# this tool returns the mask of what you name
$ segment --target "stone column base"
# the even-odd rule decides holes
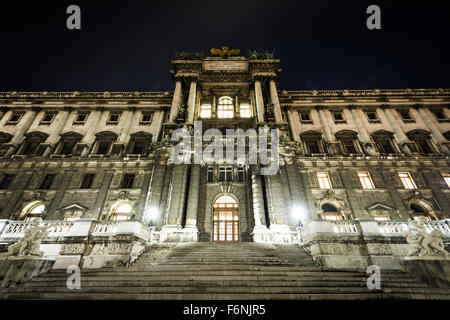
[[[191,227],[181,228],[181,226],[173,225],[167,225],[163,226],[160,232],[160,236],[159,241],[162,242],[172,242],[179,243],[194,242],[198,242],[199,232],[197,227]]]

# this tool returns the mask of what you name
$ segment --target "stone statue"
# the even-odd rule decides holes
[[[36,257],[42,257],[44,252],[39,251],[40,245],[42,241],[48,234],[47,227],[40,227],[39,225],[41,221],[40,219],[34,219],[31,224],[29,228],[25,230],[24,235],[18,242],[10,246],[9,247],[7,252],[1,255],[8,257],[14,256],[23,257],[35,256]]]
[[[444,249],[444,245],[442,239],[442,232],[438,230],[434,230],[429,234],[426,228],[426,223],[427,219],[424,217],[419,217],[417,224],[413,223],[413,220],[409,220],[409,227],[408,231],[402,233],[406,238],[407,242],[412,245],[412,249],[408,254],[408,256],[447,256],[450,254]]]

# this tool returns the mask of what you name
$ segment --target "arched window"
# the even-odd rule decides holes
[[[422,216],[428,218],[426,219],[431,220],[431,218],[429,214],[427,209],[420,205],[415,203],[411,203],[410,205],[410,209],[412,212],[412,218],[415,220]]]
[[[42,218],[43,215],[45,211],[45,204],[40,201],[33,201],[24,207],[19,217],[19,220],[29,221],[38,218]]]
[[[217,110],[217,114],[218,118],[233,118],[234,116],[234,109],[233,102],[232,98],[226,96],[224,97],[219,98],[218,103]]]
[[[128,201],[119,201],[112,206],[111,210],[110,219],[112,220],[121,221],[130,220],[131,216],[132,210],[133,209],[131,203]]]
[[[325,220],[334,221],[341,220],[341,216],[337,208],[333,205],[327,203],[322,206],[323,214],[322,213],[324,221]]]

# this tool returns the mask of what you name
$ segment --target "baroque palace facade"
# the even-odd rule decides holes
[[[56,257],[59,267],[79,262],[81,257],[90,255],[85,240],[90,236],[115,235],[120,243],[141,240],[159,243],[202,242],[240,242],[303,243],[312,255],[326,265],[340,267],[365,266],[371,262],[392,266],[391,256],[405,254],[406,242],[401,233],[401,224],[412,218],[423,216],[444,232],[444,240],[449,238],[450,196],[450,89],[348,90],[319,90],[285,91],[277,87],[281,71],[278,58],[256,59],[241,57],[197,57],[193,55],[172,60],[170,73],[176,89],[170,92],[0,92],[0,218],[1,244],[5,246],[19,237],[26,222],[39,216],[53,228],[42,244],[47,256]],[[276,175],[262,175],[260,165],[225,160],[211,165],[188,164],[174,165],[171,153],[175,143],[170,138],[175,129],[193,127],[194,121],[202,121],[202,131],[211,128],[224,129],[276,128],[280,131],[279,152],[279,170]],[[365,250],[361,251],[360,235],[366,235]],[[81,225],[88,225],[84,234]]]

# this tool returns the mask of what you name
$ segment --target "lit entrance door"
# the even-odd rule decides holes
[[[239,222],[238,205],[236,200],[232,196],[228,195],[223,195],[218,197],[214,204],[213,217],[213,242],[239,242]]]

